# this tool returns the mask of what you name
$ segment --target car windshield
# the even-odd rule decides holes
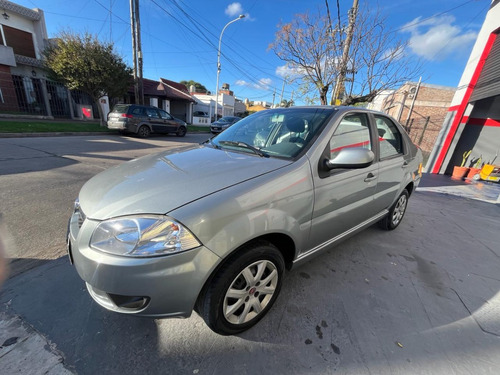
[[[232,118],[230,117],[223,117],[217,121],[222,122],[231,122],[232,120]]]
[[[267,110],[256,113],[239,121],[217,136],[212,139],[212,144],[217,148],[234,150],[264,156],[291,158],[295,157],[310,144],[314,137],[324,126],[327,120],[336,110],[335,108],[296,108]]]

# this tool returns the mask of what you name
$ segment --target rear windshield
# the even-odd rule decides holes
[[[117,113],[127,113],[127,111],[130,106],[126,105],[117,105],[113,108],[112,112]]]

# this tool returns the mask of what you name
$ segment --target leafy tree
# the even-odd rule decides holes
[[[289,100],[289,101],[285,99],[282,99],[281,104],[280,102],[280,107],[284,107],[286,108],[294,106],[294,102],[293,100]]]
[[[208,91],[205,86],[193,80],[189,80],[189,81],[184,80],[179,82],[182,84],[183,84],[189,89],[190,86],[194,86],[196,90],[196,92],[206,92]]]
[[[347,70],[348,74],[344,83],[342,105],[353,105],[359,103],[372,101],[379,91],[394,87],[414,78],[420,71],[421,64],[407,53],[408,41],[399,40],[396,33],[386,30],[385,20],[377,9],[367,6],[358,12],[348,56]],[[333,25],[330,19],[319,11],[317,15],[299,14],[289,23],[279,25],[275,37],[275,41],[269,46],[280,59],[287,62],[288,68],[295,72],[295,80],[299,81],[304,92],[314,91],[318,92],[322,106],[328,104],[328,91],[333,90],[339,74],[345,37],[345,25],[337,24]]]
[[[98,99],[107,94],[110,99],[124,95],[127,91],[131,83],[131,75],[132,71],[114,51],[112,43],[103,43],[98,40],[97,36],[87,33],[80,35],[70,32],[61,32],[55,42],[50,44],[43,52],[45,65],[49,70],[53,78],[62,82],[70,89],[78,89],[88,94],[97,105],[102,125],[105,121]]]

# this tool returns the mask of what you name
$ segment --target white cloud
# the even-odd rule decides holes
[[[226,8],[225,13],[225,14],[231,17],[238,16],[241,14],[243,14],[243,9],[241,4],[239,3],[232,3]]]
[[[244,20],[254,21],[255,19],[251,17],[249,13],[244,13],[244,10],[241,4],[241,3],[236,2],[229,4],[225,10],[225,14],[229,16],[230,17],[236,17],[243,14],[246,17],[242,20],[246,21]]]
[[[234,83],[238,86],[245,86],[261,90],[269,90],[271,83],[272,85],[272,80],[269,78],[261,78],[257,83],[253,83],[242,80],[239,80]]]
[[[421,16],[415,19],[402,27],[403,31],[411,32],[410,43],[410,49],[417,55],[429,60],[442,60],[451,55],[466,53],[471,45],[477,38],[477,33],[472,31],[464,31],[461,27],[453,25],[456,19],[452,16],[440,16],[421,21]]]
[[[277,67],[275,73],[279,76],[284,78],[288,80],[295,78],[300,75],[301,75],[300,71],[301,69],[294,67],[289,66],[291,65],[286,64],[285,65]]]

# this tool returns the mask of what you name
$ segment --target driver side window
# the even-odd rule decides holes
[[[367,115],[363,113],[359,113],[357,114],[350,114],[344,117],[341,121],[330,140],[330,159],[334,159],[342,149],[349,148],[364,148],[372,151],[372,145],[371,145],[369,124]]]
[[[146,111],[147,116],[153,118],[159,118],[159,116],[157,110],[156,110],[152,108],[147,108]]]

